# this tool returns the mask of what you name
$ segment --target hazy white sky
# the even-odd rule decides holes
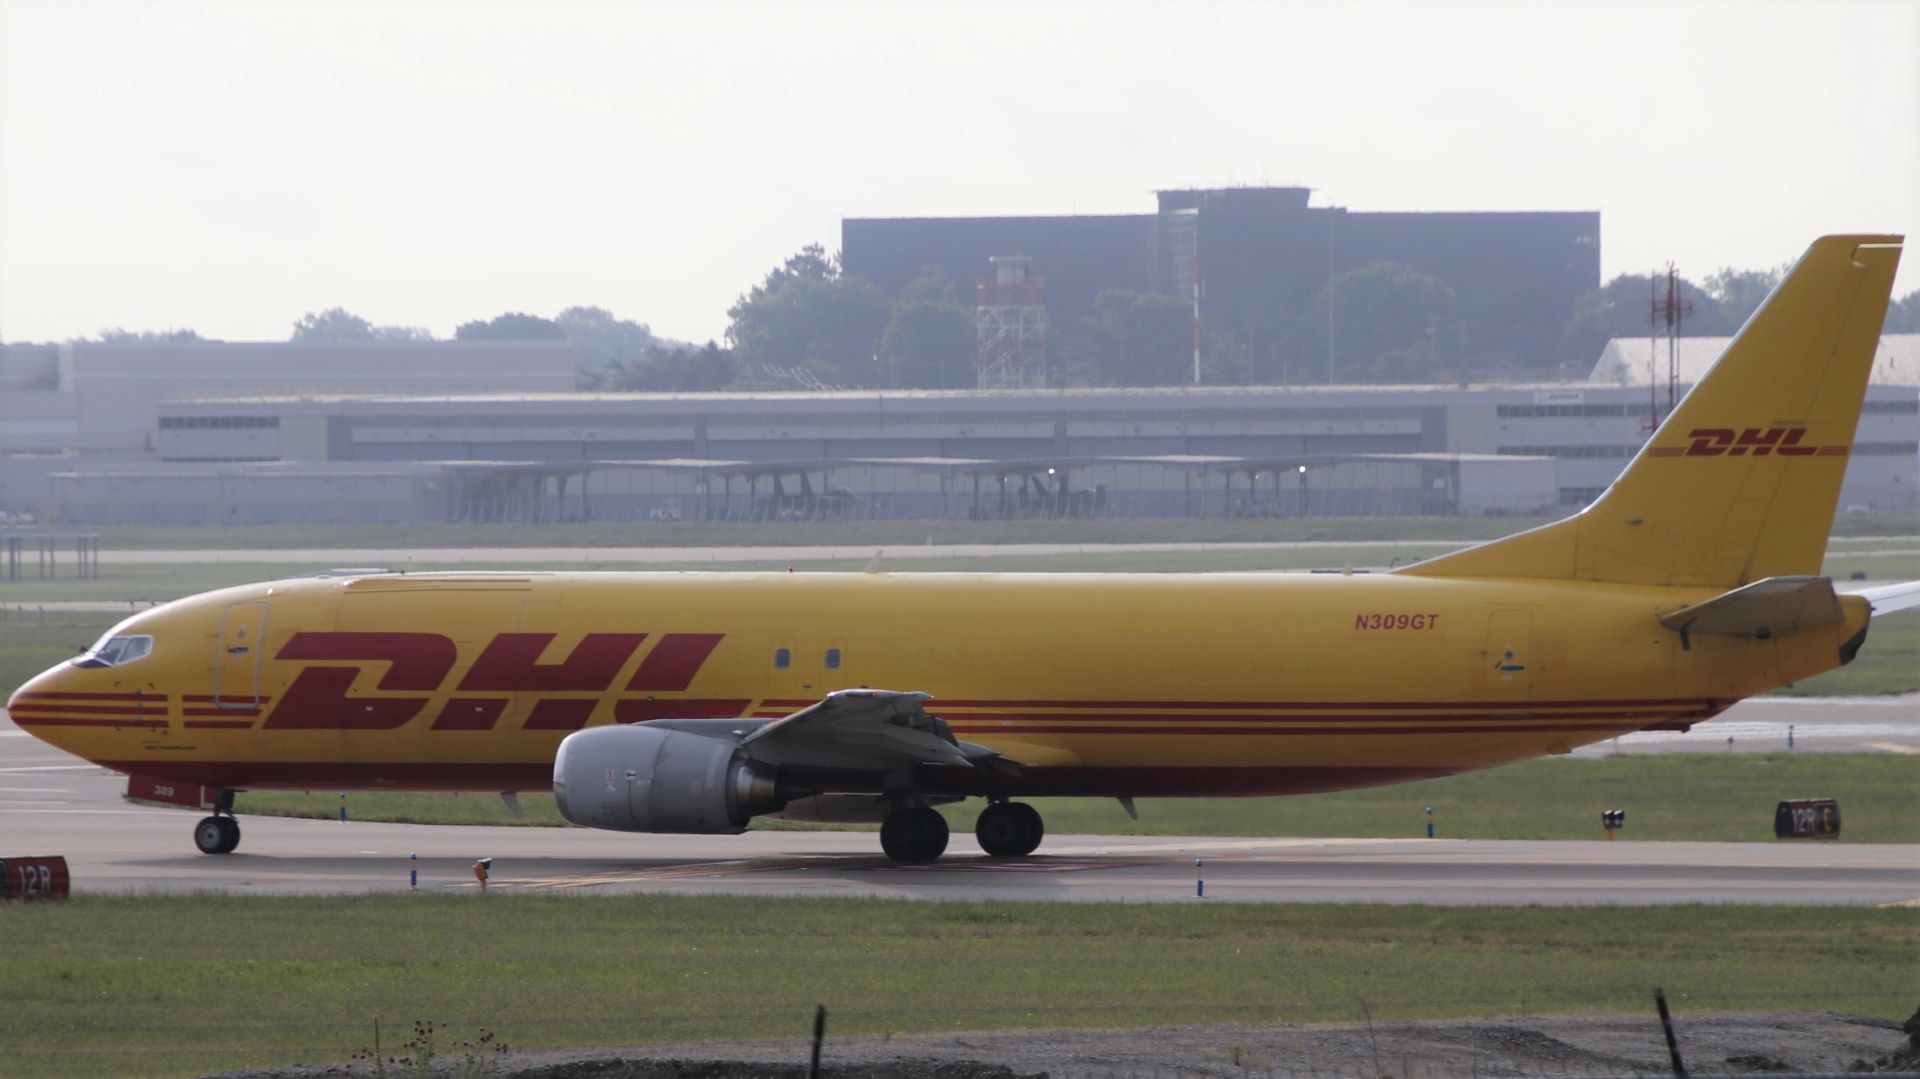
[[[443,336],[469,318],[597,303],[681,339],[719,337],[730,302],[784,256],[812,241],[837,248],[841,216],[1147,213],[1154,188],[1272,182],[1316,187],[1316,201],[1361,210],[1600,209],[1604,273],[1640,272],[1671,258],[1696,279],[1722,265],[1767,267],[1796,257],[1816,233],[1850,230],[1915,232],[1920,222],[1920,2],[1882,2],[1061,4],[215,3],[0,0],[0,336],[48,341],[122,328],[188,327],[227,340],[283,339],[302,312],[340,304],[377,322],[422,325]],[[1920,288],[1919,251],[1902,268],[1899,292]]]

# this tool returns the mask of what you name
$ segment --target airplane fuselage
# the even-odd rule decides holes
[[[924,786],[953,794],[1195,796],[1324,791],[1443,775],[1556,752],[1641,729],[1684,726],[1713,716],[1737,699],[1838,666],[1842,646],[1866,627],[1866,604],[1847,598],[1842,622],[1767,641],[1714,635],[1684,640],[1655,617],[1719,591],[1564,582],[1467,580],[1367,574],[930,574],[470,573],[306,578],[214,592],[135,615],[113,633],[154,637],[151,653],[118,667],[63,667],[23,687],[10,706],[20,726],[85,758],[128,773],[226,788],[544,790],[562,737],[589,726],[665,719],[782,717],[835,691],[865,686],[922,690],[957,738],[994,749],[1025,766],[1017,776],[928,768]],[[805,777],[831,789],[870,789],[873,782],[825,773]]]

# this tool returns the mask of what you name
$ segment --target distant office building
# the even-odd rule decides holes
[[[164,402],[154,432],[159,461],[137,466],[79,462],[50,477],[47,506],[57,520],[79,524],[367,521],[704,520],[717,519],[1455,515],[1530,514],[1591,502],[1646,441],[1650,405],[1645,387],[1560,384],[1461,387],[1412,386],[704,394],[585,394],[263,398]],[[1913,386],[1870,386],[1841,498],[1843,507],[1914,510],[1920,470],[1920,393]]]
[[[129,344],[0,345],[0,512],[28,510],[46,495],[45,476],[85,461],[138,460],[155,455],[161,405],[168,400],[300,395],[566,392],[576,385],[572,347],[565,341],[520,342],[448,342],[345,345],[204,342]]]
[[[1095,297],[1110,287],[1190,298],[1197,266],[1204,323],[1247,348],[1256,382],[1279,382],[1284,366],[1294,382],[1323,378],[1329,359],[1338,382],[1338,311],[1331,356],[1287,356],[1270,336],[1282,316],[1304,309],[1332,276],[1379,262],[1403,263],[1451,285],[1472,354],[1504,354],[1527,366],[1553,367],[1560,335],[1580,296],[1600,286],[1599,212],[1362,213],[1309,205],[1309,188],[1161,190],[1155,214],[962,218],[847,218],[842,223],[842,265],[892,295],[931,265],[965,286],[984,276],[991,256],[1017,254],[1031,257],[1033,274],[1045,281],[1050,316],[1056,325],[1091,314]]]

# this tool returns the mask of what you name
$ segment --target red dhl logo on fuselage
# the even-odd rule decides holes
[[[1647,455],[1655,457],[1671,457],[1766,456],[1772,454],[1791,457],[1826,456],[1846,456],[1850,448],[1844,445],[1802,445],[1807,427],[1768,427],[1740,429],[1696,428],[1689,432],[1687,446],[1654,446],[1648,448]]]
[[[418,717],[447,680],[459,657],[454,640],[439,634],[411,632],[304,632],[295,634],[278,652],[276,659],[341,664],[304,667],[268,716],[264,728],[284,730],[321,729],[392,730]],[[491,730],[499,720],[514,693],[570,694],[574,696],[542,696],[529,711],[524,729],[570,731],[584,727],[602,695],[611,690],[619,673],[650,636],[644,633],[589,633],[563,661],[539,662],[556,633],[506,633],[495,636],[455,685],[432,725],[435,730]],[[722,634],[670,633],[661,636],[624,684],[626,693],[682,693],[723,638]],[[615,720],[628,723],[666,717],[697,718],[739,715],[751,702],[745,699],[656,701],[646,696],[615,701]],[[377,685],[381,695],[349,695],[367,661],[389,664]]]

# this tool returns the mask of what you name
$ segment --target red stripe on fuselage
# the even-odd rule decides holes
[[[79,713],[94,715],[164,716],[168,713],[164,702],[157,702],[151,707],[135,707],[127,708],[80,703],[64,704],[45,704],[15,701],[11,707],[12,714],[33,713],[56,714]]]
[[[18,701],[37,700],[82,701],[138,701],[151,700],[165,703],[166,695],[134,693],[81,693],[38,691],[18,693],[14,699]]]
[[[28,717],[14,713],[12,717],[16,725],[23,727],[55,727],[59,726],[78,727],[142,728],[164,730],[168,725],[166,720],[117,719],[70,717]]]
[[[1410,715],[1290,714],[1245,714],[1113,713],[983,712],[945,713],[951,724],[1006,723],[1150,723],[1173,724],[1206,723],[1265,724],[1339,723],[1354,725],[1354,729],[1368,729],[1361,724],[1404,722],[1435,724],[1497,720],[1504,718],[1550,720],[1607,719],[1622,721],[1678,717],[1705,714],[1706,709],[1561,712],[1540,716],[1524,706],[1496,707],[1470,712]]]
[[[182,701],[188,703],[209,704],[220,704],[224,701],[226,706],[233,705],[238,695],[234,694],[218,695],[202,695],[189,694],[181,696]],[[249,703],[241,707],[263,706],[271,701],[271,697],[259,695],[246,695]]]
[[[1104,726],[1019,724],[1008,726],[976,726],[955,722],[949,724],[953,734],[994,735],[1064,734],[1113,736],[1128,735],[1252,736],[1277,737],[1375,735],[1433,735],[1475,733],[1541,733],[1565,731],[1636,731],[1642,728],[1635,722],[1544,724],[1497,721],[1477,724],[1454,723],[1428,726],[1343,726],[1325,727],[1227,726],[1205,727],[1174,725]]]
[[[990,708],[1001,709],[1017,708],[1128,709],[1173,711],[1190,710],[1292,710],[1311,709],[1331,711],[1380,710],[1477,710],[1495,707],[1513,709],[1615,708],[1634,709],[1713,706],[1719,702],[1706,698],[1604,699],[1500,702],[1488,700],[1470,701],[1383,701],[1367,702],[1317,701],[1083,700],[1055,699],[968,699],[935,697],[926,706],[936,712],[958,709]],[[803,708],[818,703],[820,698],[802,699],[766,699],[761,702],[765,708]]]

